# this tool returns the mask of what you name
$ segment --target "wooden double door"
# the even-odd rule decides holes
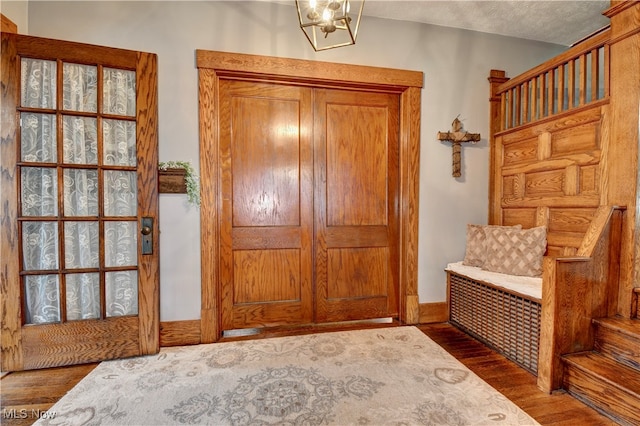
[[[236,329],[397,317],[399,310],[399,213],[399,94],[313,87],[220,78],[219,83],[218,207],[218,260],[221,331]]]

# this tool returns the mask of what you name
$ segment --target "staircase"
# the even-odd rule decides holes
[[[563,386],[570,394],[622,425],[640,425],[640,319],[626,319],[616,317],[593,320],[595,331],[594,351],[571,354],[563,356],[564,370]]]

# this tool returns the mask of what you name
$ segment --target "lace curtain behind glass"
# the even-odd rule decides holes
[[[98,220],[100,189],[98,166],[98,123],[97,114],[98,68],[94,66],[64,63],[62,69],[62,110],[90,113],[90,116],[62,115],[62,159],[57,158],[57,116],[49,112],[56,109],[57,62],[22,58],[21,106],[49,111],[21,113],[21,160],[26,164],[21,167],[21,217],[38,217],[44,220],[23,221],[22,235],[23,247],[23,270],[28,271],[45,271],[24,277],[26,322],[36,324],[62,321],[60,297],[64,297],[67,315],[64,321],[101,318],[100,269],[100,224]],[[104,119],[102,123],[103,149],[103,164],[134,167],[136,163],[135,121]],[[136,217],[136,170],[111,170],[104,172],[102,193],[106,215]],[[135,266],[137,262],[137,222],[124,220],[104,222],[104,242],[107,267]],[[103,78],[104,112],[112,114],[135,117],[135,72],[105,68]],[[137,272],[133,270],[105,272],[106,316],[137,314]],[[64,218],[62,229],[58,229],[58,162],[74,166],[62,168],[62,205]],[[65,294],[61,295],[59,268],[65,269]],[[64,259],[60,259],[60,243],[64,248]],[[60,234],[64,241],[58,241]]]

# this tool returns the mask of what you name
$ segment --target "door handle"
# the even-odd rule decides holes
[[[142,255],[148,255],[153,254],[153,218],[149,217],[143,217],[141,222],[142,246]]]

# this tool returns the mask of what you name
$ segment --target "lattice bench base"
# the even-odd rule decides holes
[[[475,280],[447,270],[450,306],[450,322],[454,325],[521,366],[532,373],[537,375],[537,366],[541,310],[540,300],[503,289],[481,281]]]

